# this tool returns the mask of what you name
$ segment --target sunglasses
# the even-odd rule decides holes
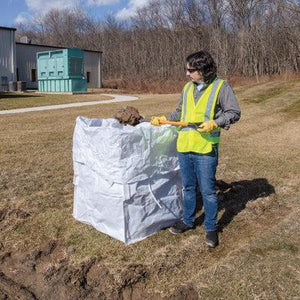
[[[193,73],[197,71],[198,71],[198,69],[192,68],[187,68],[186,71],[190,72],[188,73]]]

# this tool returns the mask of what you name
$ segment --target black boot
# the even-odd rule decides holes
[[[182,233],[188,230],[192,229],[194,228],[187,225],[181,220],[180,220],[178,221],[174,224],[174,225],[169,228],[169,231],[174,234]]]
[[[206,233],[206,237],[205,241],[206,245],[207,245],[212,248],[215,248],[219,243],[218,238],[218,234],[217,230],[213,231],[207,231]]]

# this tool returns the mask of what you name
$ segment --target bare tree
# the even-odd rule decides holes
[[[65,47],[76,47],[94,50],[102,50],[104,59],[103,70],[105,78],[119,79],[143,85],[150,81],[183,80],[185,76],[184,67],[184,59],[189,53],[202,49],[209,50],[215,57],[220,75],[256,76],[258,81],[261,75],[278,74],[287,71],[299,73],[300,63],[300,1],[290,0],[152,0],[147,6],[137,11],[136,15],[127,22],[120,22],[110,15],[103,21],[91,19],[79,6],[72,10],[52,10],[44,16],[37,18],[29,25],[18,25],[18,36],[25,34],[35,41],[42,43]]]

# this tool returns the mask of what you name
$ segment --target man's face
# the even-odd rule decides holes
[[[198,70],[192,67],[188,64],[187,63],[186,70],[186,75],[189,76],[192,81],[195,82],[199,83],[203,83],[203,77],[201,71]]]

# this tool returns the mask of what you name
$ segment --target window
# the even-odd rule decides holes
[[[90,81],[90,72],[88,72],[86,73],[87,83],[91,82]]]
[[[36,82],[36,69],[31,69],[31,80],[32,82]]]

